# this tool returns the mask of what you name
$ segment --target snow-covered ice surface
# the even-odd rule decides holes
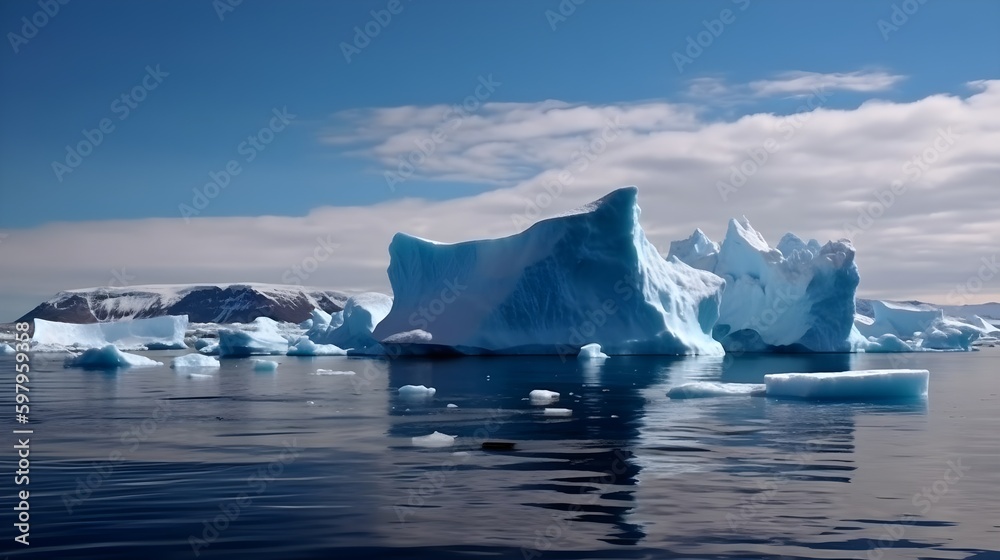
[[[85,369],[92,369],[107,370],[133,367],[138,368],[160,366],[162,363],[143,356],[123,352],[111,343],[99,348],[90,348],[77,355],[68,358],[64,363],[65,367],[79,367]]]
[[[285,355],[289,348],[289,341],[279,328],[278,323],[265,317],[259,317],[250,324],[223,328],[218,331],[220,357],[242,357],[254,355]]]
[[[585,343],[598,342],[607,354],[722,354],[722,346],[710,336],[717,318],[723,283],[716,275],[689,267],[678,260],[665,261],[647,239],[640,224],[636,187],[625,187],[571,213],[540,221],[521,233],[507,237],[450,244],[438,243],[399,233],[391,241],[389,275],[395,300],[387,317],[375,328],[375,338],[379,340],[418,329],[430,335],[430,341],[393,344],[400,353],[456,352],[467,354],[558,354],[574,357]]]
[[[822,352],[852,352],[852,331],[855,309],[855,293],[860,280],[855,260],[855,249],[848,240],[832,241],[823,246],[814,240],[805,242],[791,233],[785,235],[775,249],[770,246],[745,218],[741,221],[731,220],[724,241],[718,246],[698,230],[688,239],[672,243],[669,255],[698,268],[714,272],[726,281],[718,321],[712,334],[729,351],[761,351],[784,350]]]
[[[435,396],[436,390],[434,387],[429,388],[423,385],[404,385],[397,390],[400,397],[414,399],[429,398]]]
[[[91,348],[101,348],[111,344],[121,350],[186,349],[184,339],[188,326],[188,316],[163,316],[154,318],[83,324],[64,323],[35,319],[32,340],[32,350],[38,352],[59,352],[67,350]]]
[[[929,370],[907,369],[867,370],[826,373],[786,373],[765,375],[766,395],[770,397],[796,398],[818,400],[872,400],[917,398],[926,397],[928,390]]]
[[[602,359],[610,357],[607,354],[603,353],[600,344],[593,343],[591,344],[587,344],[581,347],[578,355],[578,359]]]
[[[372,334],[379,322],[385,318],[392,306],[392,297],[373,291],[352,296],[346,301],[343,311],[332,316],[329,324],[313,326],[306,334],[316,344],[333,345],[346,350],[351,350],[351,354],[381,354],[381,347]]]
[[[176,357],[171,360],[171,367],[175,369],[215,368],[219,368],[220,364],[219,360],[213,357],[200,354],[187,354],[185,355]]]
[[[270,360],[258,359],[253,359],[253,368],[255,371],[266,372],[276,371],[278,367],[278,363],[274,361]]]
[[[666,394],[670,399],[683,399],[738,396],[745,396],[757,393],[763,394],[766,385],[761,384],[739,383],[728,383],[702,381],[698,382],[690,382],[672,387]]]
[[[435,431],[431,435],[421,436],[411,438],[411,441],[414,446],[433,448],[447,447],[453,445],[457,436],[449,435]]]

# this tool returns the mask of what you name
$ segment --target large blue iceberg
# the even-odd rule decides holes
[[[555,354],[574,358],[585,344],[598,343],[606,354],[723,354],[723,347],[710,335],[718,317],[724,281],[714,274],[691,267],[677,259],[665,260],[647,239],[640,225],[636,187],[625,187],[569,214],[540,221],[521,233],[503,238],[444,244],[399,233],[391,241],[388,273],[394,295],[391,309],[372,334],[390,353],[415,354],[445,352],[467,354]]]
[[[783,237],[775,249],[744,219],[730,221],[726,237],[720,247],[698,229],[689,239],[671,243],[669,256],[685,262],[694,267],[715,273],[727,282],[718,320],[713,333],[728,351],[847,352],[856,350],[857,333],[853,333],[855,313],[855,295],[860,279],[855,260],[855,249],[848,240],[833,241],[822,246],[813,239],[807,243],[790,233]]]

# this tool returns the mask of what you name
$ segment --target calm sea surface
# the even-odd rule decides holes
[[[0,456],[6,482],[0,486],[7,527],[0,557],[57,559],[342,558],[1000,558],[1000,348],[971,353],[879,355],[747,356],[731,359],[612,358],[601,364],[537,357],[383,361],[337,357],[315,358],[272,357],[281,364],[275,372],[255,372],[250,360],[224,360],[221,369],[190,375],[164,367],[108,373],[64,368],[60,356],[33,355],[31,385],[30,548],[14,543],[14,452],[13,358],[0,356],[7,449]],[[931,370],[930,398],[921,402],[826,404],[743,397],[672,401],[664,395],[671,386],[693,380],[760,383],[765,373],[832,371],[889,367],[925,368]],[[525,398],[533,388],[561,392],[557,407],[571,409],[571,416],[546,416]],[[418,448],[410,439],[436,432],[458,436],[452,447]],[[402,400],[395,389],[408,384],[436,387],[434,398]],[[514,451],[481,451],[482,440],[515,441]],[[165,363],[183,351],[141,353]],[[352,375],[314,375],[318,369],[356,372]]]

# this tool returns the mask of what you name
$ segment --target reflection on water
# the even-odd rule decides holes
[[[60,361],[39,359],[33,406],[38,446],[33,448],[32,505],[34,546],[10,557],[107,558],[210,558],[312,558],[324,550],[337,557],[387,556],[436,558],[486,554],[503,558],[656,557],[684,556],[817,558],[876,555],[890,547],[895,557],[961,558],[996,545],[1000,476],[996,468],[1000,438],[995,418],[995,356],[959,355],[926,357],[934,373],[963,371],[963,383],[934,383],[929,401],[883,404],[816,404],[746,396],[672,401],[664,396],[671,386],[696,380],[760,383],[766,373],[887,367],[878,357],[834,355],[749,356],[734,358],[615,357],[605,361],[563,361],[555,357],[403,359],[390,362],[347,358],[281,358],[277,373],[253,372],[250,360],[227,360],[214,374],[191,376],[165,368],[108,373],[63,369]],[[913,507],[913,494],[941,477],[943,464],[959,455],[975,466],[928,512]],[[561,392],[556,407],[572,409],[571,416],[546,416],[526,399],[533,388]],[[414,447],[411,438],[436,432],[457,436],[454,446],[439,448]],[[394,389],[410,384],[437,388],[432,399],[403,399]],[[514,441],[514,451],[482,451],[482,441]],[[355,376],[311,376],[318,368],[357,371]],[[904,534],[884,541],[887,524]],[[177,352],[149,352],[164,363]]]

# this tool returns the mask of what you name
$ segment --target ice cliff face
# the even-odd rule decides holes
[[[687,240],[671,243],[670,255],[695,267],[715,273],[726,281],[719,320],[712,334],[729,351],[786,351],[847,352],[852,350],[851,337],[855,311],[855,293],[860,279],[854,259],[855,251],[849,241],[843,240],[820,245],[814,239],[807,243],[792,234],[785,234],[777,248],[771,248],[761,235],[744,219],[730,221],[726,237],[719,246],[698,230]]]
[[[722,346],[710,336],[718,315],[724,282],[716,275],[690,267],[679,260],[664,260],[647,240],[640,224],[636,188],[627,186],[569,214],[538,222],[522,233],[505,238],[443,244],[399,233],[391,240],[388,274],[395,296],[390,313],[376,327],[374,337],[392,350],[405,353],[439,352],[521,354],[557,354],[574,357],[587,343],[598,343],[606,354],[722,354]]]

